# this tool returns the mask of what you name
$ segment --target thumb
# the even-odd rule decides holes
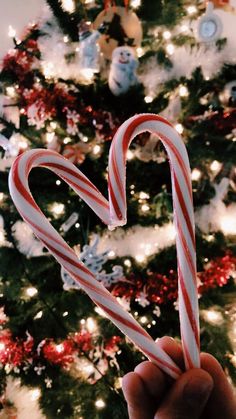
[[[155,419],[171,419],[175,417],[181,419],[187,419],[191,417],[191,419],[196,419],[200,418],[211,392],[213,388],[213,381],[210,375],[201,369],[192,369],[183,374],[173,385],[155,415]]]

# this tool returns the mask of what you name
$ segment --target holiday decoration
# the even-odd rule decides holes
[[[97,235],[91,245],[85,245],[83,248],[81,253],[78,252],[76,247],[75,250],[81,262],[93,273],[97,280],[101,282],[107,289],[112,285],[118,282],[124,278],[123,268],[120,266],[113,266],[112,273],[108,274],[102,269],[104,264],[106,263],[109,258],[109,250],[102,253],[98,254],[97,250],[99,239]],[[78,282],[73,279],[66,271],[62,266],[61,273],[62,279],[64,284],[63,287],[66,291],[74,288],[79,289],[81,288]]]
[[[234,81],[229,82],[225,85],[223,90],[220,94],[219,97],[222,104],[224,106],[232,108],[236,108],[236,80],[232,80]]]
[[[107,27],[105,34],[100,37],[99,42],[101,50],[104,55],[105,59],[111,59],[112,53],[117,46],[132,45],[132,47],[138,47],[141,45],[142,37],[142,27],[140,21],[135,13],[127,8],[118,6],[116,7],[112,7],[104,10],[99,14],[95,20],[94,24],[94,28],[98,29],[100,25],[104,23]]]
[[[81,74],[85,77],[85,79],[91,78],[92,74],[99,72],[100,68],[100,48],[98,44],[98,40],[101,35],[102,27],[97,30],[90,31],[89,26],[86,22],[82,22],[79,29],[79,38],[80,42],[79,47],[79,52],[78,56],[79,60],[79,66]]]
[[[180,292],[180,311],[182,312],[181,331],[183,335],[185,360],[187,368],[199,365],[198,307],[197,303],[195,253],[194,248],[193,209],[185,200],[192,202],[191,187],[188,158],[185,147],[177,133],[166,120],[154,115],[140,115],[129,120],[121,126],[112,143],[109,162],[109,204],[105,199],[87,178],[67,161],[63,160],[59,155],[48,151],[31,151],[25,154],[22,159],[17,159],[11,172],[10,181],[10,189],[12,197],[24,219],[47,246],[66,270],[80,283],[82,287],[116,325],[126,334],[155,362],[163,369],[174,377],[178,376],[179,370],[168,356],[157,348],[154,342],[131,316],[127,318],[127,314],[117,302],[95,278],[90,271],[77,261],[76,255],[61,238],[40,211],[30,193],[27,183],[27,176],[33,166],[42,166],[51,168],[70,184],[93,209],[102,220],[113,228],[126,223],[126,209],[124,167],[125,160],[120,151],[127,151],[129,144],[136,133],[135,128],[139,132],[149,130],[153,132],[159,132],[160,139],[164,142],[173,166],[172,178],[173,186],[173,196],[176,213],[176,229],[182,241],[177,240]],[[78,184],[71,182],[66,173],[74,173],[79,180]],[[180,223],[180,217],[183,211],[187,230],[185,234]],[[120,188],[117,190],[117,170],[122,173]],[[185,278],[187,271],[189,279],[189,268],[191,273],[191,289]],[[81,189],[80,182],[87,184],[88,190]],[[181,171],[181,175],[175,174],[178,166]],[[25,185],[20,196],[21,182]],[[66,258],[61,252],[62,247],[66,253]],[[191,350],[185,346],[189,342]],[[22,170],[26,177],[21,176]],[[120,162],[118,167],[117,157]],[[31,213],[30,220],[27,216]],[[135,330],[137,335],[132,335]],[[50,244],[53,239],[54,245]],[[190,254],[188,248],[192,249]],[[40,160],[43,156],[44,161]]]
[[[200,17],[198,22],[197,29],[197,37],[200,42],[206,42],[204,43],[213,42],[220,38],[223,29],[222,24],[220,17],[213,12],[213,3],[208,1],[206,13]]]
[[[137,77],[135,73],[136,69],[138,65],[137,59],[135,57],[133,49],[129,47],[118,47],[114,49],[112,55],[112,59],[110,71],[109,76],[109,87],[111,91],[115,96],[120,96],[118,95],[124,94],[133,86],[137,83]]]

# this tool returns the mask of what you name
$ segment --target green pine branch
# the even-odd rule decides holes
[[[47,0],[47,2],[53,13],[58,22],[59,25],[63,32],[64,33],[70,37],[71,41],[75,42],[78,41],[78,25],[81,20],[85,17],[85,11],[81,3],[77,1],[76,10],[74,13],[70,13],[64,10],[62,6],[62,2],[59,0]]]

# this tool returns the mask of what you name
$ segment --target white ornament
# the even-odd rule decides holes
[[[109,258],[109,249],[101,253],[97,253],[97,249],[99,240],[99,236],[95,236],[94,242],[90,245],[85,245],[82,251],[79,256],[80,261],[84,263],[87,268],[95,275],[96,279],[102,283],[105,287],[109,287],[113,284],[117,283],[124,277],[123,268],[117,265],[112,268],[112,272],[107,274],[102,268]],[[61,276],[64,284],[63,287],[65,290],[76,289],[81,289],[80,285],[70,276],[62,266],[61,271]]]
[[[224,87],[223,91],[220,93],[219,98],[221,102],[224,106],[231,107],[236,107],[236,80],[234,80],[232,81],[227,83]]]
[[[112,56],[112,61],[110,70],[108,84],[109,82],[109,87],[112,93],[116,96],[124,94],[133,86],[137,84],[138,80],[136,74],[136,70],[138,66],[138,62],[135,56],[134,51],[131,47],[126,46],[122,46],[114,49]]]
[[[197,37],[200,42],[206,42],[204,43],[213,42],[220,38],[223,28],[222,22],[219,16],[214,13],[213,11],[214,7],[212,2],[209,2],[207,6],[206,13],[202,16],[200,18],[197,27]]]

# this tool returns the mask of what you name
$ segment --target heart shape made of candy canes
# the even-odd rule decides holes
[[[102,284],[98,282],[90,270],[80,261],[75,253],[52,226],[38,207],[29,189],[28,178],[31,169],[35,167],[42,167],[50,169],[68,184],[93,210],[105,224],[113,228],[126,223],[126,153],[133,138],[140,133],[148,131],[158,136],[166,148],[170,162],[176,236],[179,288],[179,303],[181,336],[186,368],[199,367],[199,326],[198,303],[196,279],[196,260],[192,195],[189,161],[186,149],[180,136],[170,123],[160,116],[152,114],[143,114],[132,117],[120,127],[115,135],[110,148],[108,174],[109,202],[80,170],[69,161],[54,151],[39,149],[28,151],[16,158],[9,175],[9,183],[10,193],[15,204],[23,219],[69,274],[79,283],[81,287],[90,297],[105,313],[108,318],[153,362],[159,367],[175,379],[182,373],[180,369],[166,353],[156,345],[155,341],[149,335],[130,314],[126,312],[118,302]]]

